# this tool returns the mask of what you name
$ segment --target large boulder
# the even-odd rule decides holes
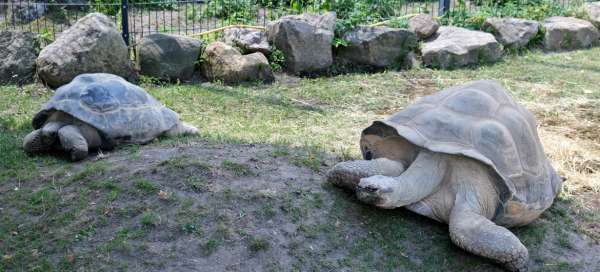
[[[516,49],[526,47],[531,40],[536,36],[539,31],[540,24],[537,21],[513,18],[499,18],[494,17],[486,19],[482,28],[487,31],[491,32],[495,37],[504,47]]]
[[[502,56],[502,47],[496,40],[492,34],[456,27],[440,27],[436,35],[429,40],[425,42],[421,50],[422,54],[423,64],[430,67],[439,68],[452,68],[468,66],[483,63],[491,63],[497,61]]]
[[[23,84],[33,81],[35,74],[35,63],[39,49],[39,43],[36,37],[33,33],[12,31],[0,31],[0,55],[0,84]]]
[[[267,36],[265,32],[247,28],[229,28],[224,31],[224,39],[225,43],[236,47],[240,49],[243,54],[247,54],[251,53],[260,52],[267,56],[271,53],[271,49],[267,40]]]
[[[296,74],[302,74],[320,72],[326,69],[331,65],[333,61],[331,45],[334,37],[335,22],[336,20],[335,13],[330,12],[322,15],[307,14],[285,16],[273,22],[269,23],[267,30],[268,40],[284,53],[285,59],[285,68],[288,72]]]
[[[274,81],[274,77],[267,59],[262,53],[258,52],[246,55],[242,55],[237,49],[222,42],[213,42],[206,47],[202,56],[202,69],[206,77],[212,81],[222,81],[227,84],[233,84],[248,81],[261,81],[266,83]]]
[[[407,54],[417,47],[417,38],[414,33],[406,29],[393,28],[382,26],[371,27],[367,26],[360,26],[346,33],[343,37],[349,44],[341,48],[337,51],[337,56],[344,63],[363,65],[370,66],[377,68],[384,68],[396,64],[402,64],[405,60]]]
[[[415,33],[420,39],[425,39],[436,33],[439,28],[439,24],[431,15],[427,14],[419,14],[408,20],[409,29]]]
[[[140,74],[167,80],[187,80],[193,77],[196,64],[200,54],[203,43],[199,40],[188,37],[176,35],[158,34],[151,34],[143,38],[140,43],[137,52],[137,59]]]
[[[131,80],[135,75],[129,58],[128,49],[120,33],[113,22],[107,17],[100,13],[91,13],[77,21],[73,26],[68,29],[55,41],[42,50],[37,60],[37,69],[39,77],[49,86],[55,88],[68,83],[76,76],[85,73],[111,73]]]
[[[598,30],[588,21],[570,17],[551,17],[544,21],[543,26],[545,30],[544,41],[544,48],[548,51],[558,51],[588,48],[596,44],[600,36]]]
[[[584,5],[584,11],[588,20],[594,24],[597,28],[600,28],[600,2],[592,2]]]

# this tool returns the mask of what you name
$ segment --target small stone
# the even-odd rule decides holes
[[[415,33],[420,39],[425,39],[436,33],[439,28],[438,22],[432,16],[428,14],[419,14],[409,19],[409,29]]]
[[[258,52],[268,55],[272,52],[269,44],[267,40],[267,36],[265,32],[259,31],[254,29],[242,28],[231,28],[224,31],[224,41],[228,44],[236,47],[240,49],[243,54],[246,54]]]
[[[263,54],[258,52],[246,55],[242,55],[238,50],[222,42],[213,42],[206,47],[203,54],[203,61],[202,65],[204,74],[210,81],[222,81],[227,84],[234,84],[247,81],[261,81],[268,83],[273,81],[274,77],[267,59]]]

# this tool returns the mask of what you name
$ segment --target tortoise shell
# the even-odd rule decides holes
[[[128,82],[119,76],[102,73],[95,74],[83,74],[76,77],[69,83],[57,89],[53,97],[45,104],[40,112],[33,119],[32,124],[35,129],[41,128],[52,114],[57,111],[62,111],[98,129],[105,141],[111,141],[115,143],[127,142],[136,143],[145,143],[162,134],[178,123],[178,115],[163,105],[141,88]]]
[[[535,118],[528,110],[516,103],[506,90],[495,81],[476,81],[463,85],[450,88],[425,97],[383,121],[377,121],[371,126],[363,131],[362,136],[373,135],[387,137],[391,130],[417,146],[433,151],[469,157],[488,165],[496,171],[505,190],[501,195],[500,211],[504,216],[506,221],[511,221],[512,216],[521,216],[519,212],[533,212],[532,217],[537,217],[540,213],[551,205],[560,188],[562,181],[545,156],[537,131]],[[361,148],[366,160],[369,157],[363,144]]]

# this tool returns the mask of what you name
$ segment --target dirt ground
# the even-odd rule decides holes
[[[297,160],[304,159],[303,151],[266,145],[240,144],[219,144],[193,138],[183,138],[140,147],[133,146],[113,152],[101,154],[85,162],[72,164],[60,169],[48,168],[41,171],[40,182],[58,185],[64,207],[57,208],[63,211],[80,200],[82,189],[92,202],[74,211],[75,219],[57,231],[69,232],[70,228],[79,229],[77,241],[69,252],[55,251],[48,259],[66,260],[64,268],[76,270],[133,271],[370,271],[374,269],[384,271],[502,271],[499,267],[485,260],[466,253],[454,246],[448,238],[446,226],[401,209],[389,211],[378,209],[358,203],[352,194],[330,186],[324,181],[323,170],[315,171]],[[555,271],[564,269],[561,260],[579,264],[577,271],[598,271],[600,267],[600,244],[567,230],[568,250],[556,250],[558,236],[537,234],[527,239],[532,227],[515,230],[531,251],[530,266],[537,271]],[[534,224],[545,231],[552,226],[555,212],[549,212]],[[320,165],[324,170],[340,160],[334,156],[321,153]],[[13,207],[2,207],[3,216],[26,216]],[[16,189],[6,183],[0,189],[3,195]],[[46,216],[43,208],[30,219]],[[565,271],[575,267],[567,266]]]

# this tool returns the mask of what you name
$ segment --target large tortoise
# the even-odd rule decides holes
[[[360,144],[364,160],[341,162],[328,171],[328,180],[338,186],[354,190],[359,200],[383,208],[405,207],[412,211],[441,222],[448,223],[451,240],[460,247],[475,254],[495,260],[513,271],[526,271],[528,266],[528,252],[519,239],[504,227],[520,226],[530,223],[549,207],[560,190],[562,181],[546,158],[536,130],[536,122],[532,114],[513,100],[507,92],[496,81],[478,81],[441,91],[423,98],[416,103],[393,115],[385,121],[377,121],[363,131]]]
[[[98,149],[110,149],[121,143],[146,143],[159,136],[164,135],[171,136],[197,133],[197,129],[178,120],[178,115],[164,106],[141,88],[128,82],[119,76],[102,73],[83,74],[76,77],[69,83],[59,88],[54,95],[33,118],[32,125],[35,130],[25,137],[23,145],[26,152],[30,153],[36,153],[54,150],[63,150],[69,152],[72,160],[80,160],[86,157],[89,150]]]

